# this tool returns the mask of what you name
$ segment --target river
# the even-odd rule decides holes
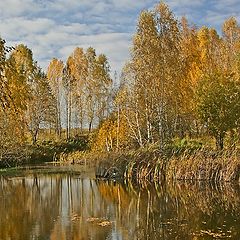
[[[224,184],[214,185],[203,182],[183,182],[163,184],[157,183],[153,184],[147,183],[142,184],[130,183],[123,183],[116,181],[96,180],[94,176],[94,170],[79,166],[63,167],[41,166],[32,168],[25,168],[6,174],[0,174],[0,240],[7,240],[63,240],[67,239],[72,240],[122,240],[147,239],[151,240],[164,239],[194,240],[201,239],[240,239],[240,188],[238,184]]]

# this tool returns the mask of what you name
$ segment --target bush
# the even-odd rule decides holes
[[[192,153],[193,152],[197,150],[200,150],[203,146],[203,142],[197,139],[191,139],[187,138],[179,139],[181,138],[177,138],[173,140],[172,143],[168,145],[168,148],[170,148],[172,153],[175,154],[180,154],[184,152]]]

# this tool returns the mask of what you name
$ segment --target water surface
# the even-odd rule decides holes
[[[0,175],[0,240],[21,240],[36,239],[43,240],[48,239],[57,240],[66,239],[81,240],[90,239],[103,240],[162,239],[240,239],[240,189],[238,185],[210,185],[202,182],[198,183],[150,184],[140,186],[132,183],[120,183],[112,181],[95,180],[93,170],[82,167],[75,168],[45,167],[31,169],[25,169],[9,174]]]

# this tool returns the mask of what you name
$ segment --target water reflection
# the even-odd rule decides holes
[[[0,176],[0,239],[26,240],[31,239],[72,239],[76,240],[95,239],[99,240],[112,239],[116,240],[127,239],[208,239],[240,239],[240,220],[239,215],[240,211],[240,191],[239,186],[226,185],[214,186],[201,183],[169,184],[162,185],[158,184],[141,186],[129,183],[125,184],[82,178],[78,175],[62,173],[49,173],[41,174],[32,172],[24,176],[16,177]]]

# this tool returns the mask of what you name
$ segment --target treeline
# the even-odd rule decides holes
[[[179,22],[166,4],[160,2],[152,11],[144,10],[139,17],[136,32],[134,36],[130,59],[123,70],[120,86],[115,96],[114,103],[115,108],[111,116],[101,125],[97,139],[96,147],[115,150],[121,147],[143,147],[152,143],[158,143],[160,148],[170,143],[176,138],[181,139],[185,137],[196,138],[209,135],[215,138],[217,149],[224,149],[224,139],[229,133],[232,147],[239,140],[240,108],[240,27],[235,17],[228,18],[222,25],[222,32],[220,36],[215,29],[204,26],[200,28],[190,24],[184,16]]]
[[[239,142],[240,122],[240,26],[234,17],[229,18],[223,23],[221,36],[214,28],[203,27],[199,28],[189,23],[186,18],[177,19],[165,3],[158,3],[152,11],[144,10],[139,17],[136,32],[133,37],[130,60],[126,64],[119,79],[112,80],[108,58],[103,54],[97,55],[95,49],[90,47],[86,50],[77,47],[65,62],[54,58],[50,63],[45,74],[33,57],[32,51],[26,46],[7,47],[3,39],[0,43],[0,104],[0,159],[26,143],[36,144],[40,132],[49,133],[52,139],[69,139],[83,135],[92,138],[92,150],[103,151],[115,151],[142,147],[156,143],[161,149],[175,139],[182,139],[186,137],[197,138],[204,136],[211,136],[215,138],[217,149],[223,149],[225,136],[229,133],[232,147]]]
[[[29,156],[22,156],[30,154],[22,150],[31,144],[35,146],[41,132],[41,141],[54,141],[63,139],[65,142],[58,146],[60,150],[66,147],[75,148],[76,143],[71,146],[66,146],[66,142],[82,135],[88,136],[96,126],[108,116],[111,110],[111,104],[112,80],[110,76],[110,68],[107,58],[104,54],[96,55],[95,49],[90,47],[84,52],[82,48],[76,48],[67,60],[65,64],[61,61],[57,59],[53,59],[50,63],[46,74],[39,66],[33,58],[32,52],[28,47],[21,44],[15,47],[7,47],[5,41],[1,39],[0,46],[1,53],[0,66],[0,84],[1,89],[0,96],[0,159],[6,162]],[[86,137],[78,143],[86,145]],[[52,155],[52,149],[49,149]]]
[[[112,90],[113,82],[110,76],[110,67],[107,58],[104,54],[96,55],[95,49],[90,47],[85,51],[81,48],[77,47],[67,60],[66,64],[57,59],[53,59],[49,65],[47,72],[48,80],[55,97],[55,108],[57,113],[55,117],[55,123],[56,131],[61,138],[62,129],[66,130],[66,136],[68,140],[71,137],[85,133],[91,133],[93,129],[97,127],[102,121],[108,117],[111,111]]]

